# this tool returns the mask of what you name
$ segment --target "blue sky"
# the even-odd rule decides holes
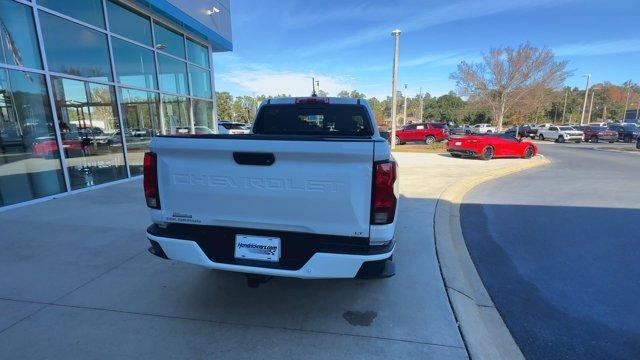
[[[434,95],[442,95],[456,88],[449,75],[460,61],[479,61],[483,53],[496,46],[515,46],[524,42],[553,49],[559,58],[569,60],[569,68],[575,70],[574,76],[567,80],[567,85],[584,87],[583,73],[591,73],[595,82],[609,81],[619,84],[629,79],[640,82],[640,0],[494,0],[350,1],[270,0],[259,1],[231,0],[234,52],[214,54],[216,91],[230,91],[233,95],[274,94],[309,95],[312,75],[320,82],[320,87],[334,96],[338,91],[356,89],[369,96],[383,97],[390,94],[393,42],[390,32],[395,28],[401,29],[399,83],[408,83],[408,93],[413,96],[420,88]]]

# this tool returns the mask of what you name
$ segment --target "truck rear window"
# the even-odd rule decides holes
[[[339,105],[335,104],[327,105],[285,104],[264,105],[256,117],[253,129],[253,134],[278,135],[308,135],[331,136],[372,136],[373,132],[368,114],[364,107],[359,105]]]

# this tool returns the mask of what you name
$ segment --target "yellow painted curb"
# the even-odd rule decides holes
[[[458,182],[443,192],[437,201],[434,219],[434,227],[436,250],[442,276],[449,299],[469,355],[473,359],[525,359],[499,314],[486,290],[469,254],[462,232],[459,209],[465,194],[475,187],[485,182],[550,163],[548,159],[540,155],[508,168],[500,169]]]

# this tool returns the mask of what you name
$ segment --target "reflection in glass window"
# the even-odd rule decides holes
[[[212,98],[211,85],[210,72],[196,66],[189,65],[189,73],[191,78],[192,94],[193,96],[205,98]]]
[[[39,16],[48,64],[51,71],[86,77],[98,80],[108,81],[112,80],[106,35],[99,32],[41,11]]]
[[[195,134],[213,134],[213,102],[209,101],[194,99],[193,104],[194,126]]]
[[[102,2],[101,0],[38,0],[38,4],[60,13],[100,28],[104,28],[104,20]]]
[[[53,121],[44,76],[37,74],[11,70],[0,69],[0,206],[13,204],[59,193],[65,191],[64,179],[61,168]]]
[[[33,18],[33,14],[31,8],[25,5],[9,0],[0,0],[0,62],[12,65],[42,69],[42,65],[38,45]]]
[[[61,135],[64,141],[70,179],[72,189],[77,189],[108,182],[126,177],[126,171],[123,153],[122,140],[117,113],[114,90],[111,86],[60,78],[53,78],[53,85],[56,102],[56,107]]]
[[[144,88],[157,89],[155,59],[152,51],[139,46],[117,38],[112,38],[113,54],[117,77],[117,81],[123,84]]]
[[[158,53],[158,58],[160,78],[160,87],[162,91],[178,94],[188,94],[187,70],[186,63]]]
[[[154,28],[156,44],[156,49],[163,51],[170,54],[185,59],[185,52],[184,39],[182,35],[171,30],[157,23],[154,23]]]
[[[158,112],[158,94],[151,92],[122,88],[120,88],[122,100],[123,125],[125,128],[125,139],[127,147],[130,171],[132,176],[141,175],[142,173],[144,153],[147,151],[152,137],[161,134]]]
[[[209,68],[209,52],[207,48],[192,40],[187,37],[187,48],[188,60],[199,65],[203,67]]]
[[[191,126],[191,122],[189,121],[190,105],[188,98],[175,96],[163,95],[163,128],[166,134],[193,134],[194,132]]]
[[[115,33],[130,39],[149,46],[152,46],[151,26],[149,18],[139,14],[111,1],[107,1],[107,9],[108,13],[110,30]]]

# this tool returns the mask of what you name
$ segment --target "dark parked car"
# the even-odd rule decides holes
[[[512,127],[505,131],[505,134],[507,134],[518,138],[531,137],[530,133],[531,129],[532,128],[528,125],[520,125],[522,126]],[[517,130],[517,137],[516,134],[516,128]],[[537,134],[537,129],[536,132]]]
[[[610,124],[608,129],[618,133],[618,139],[626,143],[630,143],[637,139],[640,134],[640,128],[635,124]]]
[[[618,133],[603,126],[590,125],[588,126],[574,126],[575,130],[579,130],[584,132],[584,140],[587,142],[591,142],[596,143],[602,141],[606,141],[612,143],[618,140]]]

